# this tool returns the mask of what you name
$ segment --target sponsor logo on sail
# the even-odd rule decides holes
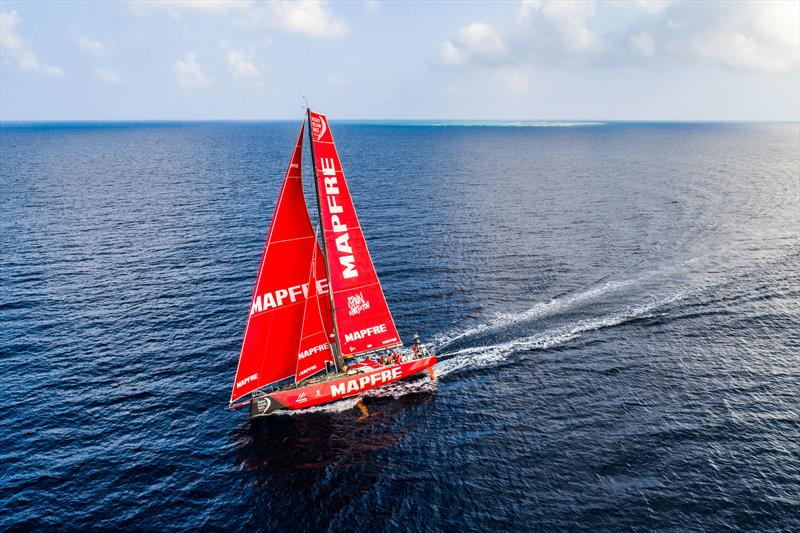
[[[335,250],[338,254],[338,262],[342,268],[341,272],[344,279],[356,278],[359,274],[356,266],[352,248],[349,243],[350,236],[347,225],[343,223],[340,216],[344,211],[344,207],[338,200],[340,192],[337,176],[336,162],[332,157],[320,157],[318,167],[322,175],[323,187],[320,189],[324,192],[331,230],[335,235]],[[329,252],[334,247],[329,247]]]
[[[304,359],[309,356],[328,349],[329,345],[327,342],[307,349],[303,351],[298,354],[298,359],[300,360]]]
[[[361,312],[370,308],[370,302],[364,298],[363,293],[359,292],[358,294],[350,296],[347,298],[349,310],[349,316],[354,316],[360,314]]]
[[[321,116],[312,116],[311,119],[312,135],[315,135],[317,142],[321,140],[327,130],[327,123],[326,119]]]
[[[335,397],[345,395],[365,389],[365,388],[374,386],[379,383],[385,383],[399,379],[402,375],[402,371],[400,367],[396,367],[389,370],[377,371],[330,386],[331,397]]]
[[[298,373],[298,378],[302,378],[307,375],[312,374],[318,369],[318,365],[314,363],[314,365],[304,369]]]
[[[305,300],[308,296],[309,283],[305,283],[300,285],[296,285],[286,288],[260,294],[255,297],[251,305],[250,316],[266,311],[278,308],[289,303],[294,303]],[[327,279],[321,279],[316,282],[317,294],[328,294],[328,286]]]
[[[385,323],[379,325],[366,328],[350,333],[344,334],[345,342],[352,342],[356,340],[360,340],[371,336],[387,332],[387,328]]]
[[[253,381],[258,379],[258,373],[249,376],[241,380],[236,383],[236,387],[239,388]]]

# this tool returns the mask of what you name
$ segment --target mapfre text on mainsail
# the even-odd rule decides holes
[[[352,248],[349,244],[349,234],[347,225],[342,223],[339,214],[343,213],[344,209],[338,201],[339,190],[334,158],[324,158],[320,159],[320,170],[323,176],[323,189],[330,218],[330,228],[336,234],[335,238],[336,250],[338,261],[342,268],[342,275],[345,279],[358,277],[358,272],[355,265],[355,260]]]

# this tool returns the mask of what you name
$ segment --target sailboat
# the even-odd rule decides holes
[[[434,366],[438,360],[415,338],[410,349],[404,349],[364,239],[326,116],[307,109],[282,186],[265,245],[252,297],[229,407],[234,408],[249,404],[251,420],[285,410],[297,410],[362,395],[365,391],[427,372],[435,380]],[[307,122],[319,220],[318,231],[313,227],[304,196],[302,177],[302,147]]]

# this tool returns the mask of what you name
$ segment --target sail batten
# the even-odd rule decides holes
[[[329,280],[338,347],[343,355],[354,355],[402,345],[366,244],[358,219],[335,145],[325,116],[309,110],[308,117],[317,194],[326,258],[327,273]]]

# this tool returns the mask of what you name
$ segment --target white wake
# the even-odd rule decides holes
[[[545,350],[565,343],[582,335],[604,328],[620,325],[632,320],[655,315],[658,309],[685,298],[690,295],[762,269],[773,262],[797,255],[796,250],[727,271],[711,275],[702,267],[699,273],[695,263],[702,262],[702,258],[692,258],[678,265],[644,273],[633,279],[622,281],[610,281],[584,291],[536,303],[528,309],[517,313],[500,313],[484,323],[434,336],[430,349],[440,358],[435,368],[438,377],[445,377],[462,369],[484,368],[500,363],[516,353],[534,350]],[[663,292],[640,304],[627,306],[617,311],[601,316],[576,321],[503,342],[473,346],[447,351],[457,341],[468,341],[474,337],[530,321],[547,317],[582,306],[600,297],[621,291],[629,287],[647,284],[655,280]],[[334,403],[288,413],[293,415],[311,412],[341,412],[354,408],[357,402],[365,397],[399,397],[412,393],[436,390],[437,384],[427,378],[409,382],[403,381],[369,391],[363,396],[345,399]],[[664,295],[663,287],[668,278],[679,273],[679,279],[672,279],[672,286],[676,281],[682,287]]]
[[[619,325],[634,319],[648,316],[661,307],[684,298],[688,291],[680,291],[670,295],[653,299],[643,304],[629,307],[605,316],[582,320],[569,324],[545,330],[529,336],[494,344],[468,347],[451,352],[442,353],[437,367],[437,374],[443,377],[464,368],[479,368],[494,365],[508,358],[511,354],[534,349],[547,349],[564,343],[585,333],[604,328]],[[488,328],[473,328],[482,332]],[[529,314],[525,312],[518,316]]]
[[[505,360],[513,354],[536,349],[544,350],[562,344],[589,332],[622,324],[631,320],[652,315],[659,308],[684,298],[689,291],[679,291],[670,295],[654,298],[643,304],[628,307],[605,316],[582,320],[542,331],[529,336],[493,344],[467,347],[450,352],[439,350],[457,339],[464,339],[511,324],[545,316],[606,293],[630,286],[632,282],[610,282],[585,292],[546,302],[541,302],[520,313],[499,315],[487,323],[478,325],[456,334],[437,337],[432,351],[440,357],[435,369],[437,377],[441,378],[465,368],[473,369],[493,366]],[[281,414],[292,415],[320,412],[343,412],[354,408],[358,402],[366,397],[392,397],[396,399],[408,394],[435,391],[437,384],[426,377],[415,381],[402,381],[368,391],[363,395],[297,411],[280,411]]]
[[[504,328],[513,324],[546,317],[564,311],[601,296],[626,288],[639,282],[639,280],[628,280],[626,281],[612,281],[596,287],[591,288],[586,291],[552,299],[548,301],[536,303],[526,311],[515,313],[500,313],[486,323],[476,325],[459,332],[434,336],[433,344],[439,350],[459,340],[475,336],[479,334]]]

